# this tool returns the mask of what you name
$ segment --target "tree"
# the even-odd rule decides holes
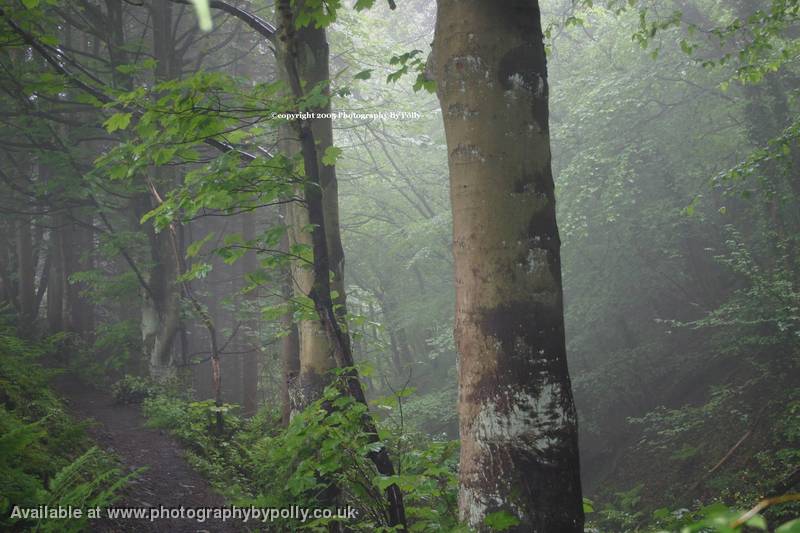
[[[256,413],[258,406],[258,395],[259,359],[261,354],[258,344],[258,319],[253,317],[254,309],[246,308],[242,310],[240,305],[240,311],[247,317],[243,319],[247,330],[243,333],[243,338],[240,344],[243,351],[242,358],[242,398],[243,412],[248,415],[252,415]],[[243,238],[249,242],[256,238],[255,216],[252,212],[241,215],[242,232]],[[252,252],[245,255],[241,260],[241,280],[246,282],[248,274],[258,271],[258,262],[256,253]],[[258,293],[254,289],[246,294],[246,302],[257,307]]]
[[[320,397],[330,375],[329,371],[337,365],[330,340],[320,321],[313,318],[302,320],[297,324],[299,348],[299,371],[289,394],[293,411],[301,410]],[[335,166],[322,163],[326,150],[333,145],[332,122],[330,118],[310,120],[310,127],[318,144],[315,151],[317,160],[315,166],[320,172],[321,201],[326,219],[326,230],[327,254],[330,259],[337,309],[345,310],[345,291],[343,281],[344,258],[338,224],[338,201]],[[296,58],[290,58],[297,66],[297,74],[308,92],[322,86],[326,99],[325,104],[313,110],[322,113],[330,113],[328,81],[330,77],[329,66],[329,50],[325,28],[308,25],[297,29],[292,37],[298,49]],[[308,230],[310,222],[308,201],[301,186],[297,195],[304,200],[288,204],[287,209],[291,245],[313,247],[312,236]],[[314,283],[314,273],[306,261],[292,261],[292,274],[294,295],[298,298],[305,298],[311,293]],[[292,157],[302,153],[303,146],[293,125],[287,124],[281,128],[281,151]],[[288,41],[283,40],[277,48],[280,75],[289,88],[290,81],[286,66]],[[301,4],[293,7],[294,15],[303,8]]]
[[[179,253],[171,231],[156,231],[151,223],[146,228],[151,254],[151,267],[147,273],[146,281],[151,290],[143,292],[141,327],[143,339],[144,356],[148,363],[151,377],[161,379],[174,375],[175,365],[173,347],[179,330],[181,300],[180,287],[177,280],[181,273]],[[153,18],[153,51],[156,59],[155,82],[162,82],[179,77],[181,67],[176,47],[172,18],[172,4],[168,2],[156,2],[151,6]],[[138,196],[138,219],[157,205],[156,190],[165,187],[170,190],[174,185],[175,178],[172,169],[155,166],[147,171],[148,176],[143,176],[151,190]]]
[[[317,151],[333,142],[329,124],[305,120],[296,120],[291,126],[302,156],[304,178],[302,191],[308,222],[312,255],[312,262],[308,285],[303,288],[304,294],[313,302],[316,316],[313,321],[315,328],[323,336],[327,349],[319,354],[331,359],[333,364],[343,369],[344,392],[366,407],[367,402],[353,358],[349,334],[342,319],[347,315],[342,293],[336,294],[336,287],[341,285],[341,274],[344,258],[339,239],[337,200],[334,176],[323,168],[330,165],[326,158],[328,150],[321,153]],[[310,52],[312,65],[327,72],[327,46],[324,35],[312,34],[301,40],[297,27],[304,28],[297,21],[305,5],[293,6],[289,0],[282,0],[275,6],[280,22],[281,41],[284,46],[279,55],[285,78],[292,95],[298,102],[304,102],[307,92],[319,86],[309,84],[315,78],[303,76],[302,59],[307,60]],[[385,494],[388,501],[387,517],[389,525],[405,529],[406,521],[402,491],[393,483],[386,487]],[[395,468],[384,445],[380,444],[369,456],[380,475],[395,476]],[[378,433],[371,415],[367,413],[363,419],[364,430],[375,445],[379,443]],[[300,329],[300,376],[303,376],[303,333]],[[316,46],[304,47],[317,40]]]
[[[493,517],[513,516],[514,532],[583,532],[583,516],[577,441],[577,422],[567,365],[565,347],[559,234],[557,230],[549,138],[548,89],[545,53],[538,1],[516,0],[507,2],[440,0],[429,70],[434,76],[444,118],[450,173],[456,279],[456,312],[455,333],[459,354],[459,407],[461,446],[459,509],[462,519],[479,530],[486,530]]]

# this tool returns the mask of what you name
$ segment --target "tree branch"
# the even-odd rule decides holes
[[[244,10],[220,0],[211,0],[209,3],[211,8],[219,10],[229,14],[242,21],[268,40],[274,42],[277,31],[275,27],[260,17],[254,14]],[[174,3],[178,4],[191,5],[190,0],[170,0]]]

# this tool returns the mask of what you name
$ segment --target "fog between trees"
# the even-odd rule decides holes
[[[0,48],[0,291],[3,332],[2,428],[10,435],[28,434],[44,454],[65,428],[49,426],[33,437],[44,407],[26,411],[18,406],[49,397],[46,378],[20,386],[20,376],[54,366],[121,403],[140,404],[148,423],[168,431],[189,453],[189,461],[230,504],[359,507],[357,522],[279,523],[275,528],[521,531],[655,531],[694,526],[734,532],[744,511],[767,498],[751,526],[776,527],[797,516],[798,477],[798,348],[800,344],[800,155],[798,123],[798,2],[791,0],[508,1],[295,2],[210,1],[211,30],[202,9],[183,1],[3,1]],[[7,518],[6,506],[41,503],[48,478],[71,464],[88,479],[99,479],[100,467],[79,463],[90,441],[82,441],[34,471],[20,465],[21,448],[5,454],[10,479],[35,478],[39,492],[16,480],[3,489],[3,525],[32,526]]]

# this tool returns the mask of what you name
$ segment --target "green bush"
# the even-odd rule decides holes
[[[347,525],[352,531],[387,531],[384,489],[394,483],[404,491],[407,515],[411,524],[410,531],[459,531],[456,514],[457,462],[458,447],[456,441],[436,441],[417,433],[404,434],[395,427],[391,430],[379,427],[379,442],[374,442],[362,427],[367,408],[341,392],[341,384],[334,383],[325,390],[324,397],[296,415],[285,430],[280,430],[278,413],[265,408],[249,420],[243,420],[236,413],[236,406],[228,405],[217,408],[212,401],[194,402],[161,394],[145,400],[143,409],[149,425],[170,430],[186,446],[188,460],[235,504],[265,507],[342,507],[350,505],[359,509],[359,521]],[[380,476],[369,458],[369,453],[387,446],[395,463],[397,474],[393,476]],[[288,522],[273,525],[287,531],[323,529],[329,520],[321,519],[303,524]],[[216,429],[215,419],[218,408],[222,410],[225,431],[221,434]],[[334,505],[326,499],[336,492]]]
[[[146,378],[129,375],[125,375],[124,377],[112,385],[111,390],[114,401],[120,404],[141,404],[147,399],[153,397],[161,390],[159,386],[155,384]]]
[[[84,508],[109,505],[117,492],[131,477],[122,475],[111,458],[96,448],[90,447],[84,432],[84,425],[77,423],[69,417],[61,403],[49,388],[48,381],[57,372],[43,368],[37,360],[60,341],[56,337],[42,343],[31,343],[17,338],[11,329],[0,325],[0,530],[80,531],[85,529],[87,518],[56,520],[34,520],[11,517],[13,507],[34,508],[42,504],[52,507],[67,506]]]

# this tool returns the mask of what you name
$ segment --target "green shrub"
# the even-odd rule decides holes
[[[334,486],[338,492],[335,507],[351,505],[360,510],[358,522],[346,524],[353,531],[386,531],[384,489],[394,482],[404,491],[407,515],[412,525],[410,531],[455,531],[459,528],[455,511],[457,507],[457,442],[432,440],[419,433],[404,434],[396,427],[379,428],[379,441],[375,442],[362,430],[367,408],[341,392],[341,386],[334,383],[325,390],[324,397],[293,417],[288,429],[280,430],[279,413],[266,407],[249,420],[241,420],[234,405],[221,406],[225,430],[220,434],[216,429],[215,418],[217,409],[212,400],[193,402],[161,394],[144,400],[143,409],[149,425],[170,430],[187,447],[187,459],[235,504],[265,507],[331,507],[324,497]],[[368,455],[384,446],[389,449],[398,473],[393,476],[379,476]],[[304,524],[289,522],[274,525],[283,531],[325,529],[327,521],[322,519]]]
[[[64,520],[34,520],[11,517],[12,507],[33,508],[43,504],[52,507],[67,506],[84,508],[109,505],[117,492],[132,476],[122,476],[111,457],[90,445],[84,433],[84,424],[77,423],[68,416],[62,404],[49,388],[48,381],[58,372],[43,368],[37,360],[61,341],[55,337],[41,343],[32,343],[18,339],[10,328],[0,325],[0,530],[80,531],[85,529],[87,518]]]
[[[284,433],[260,441],[249,451],[257,497],[250,503],[260,506],[275,506],[300,505],[312,507],[332,507],[319,495],[329,493],[333,487],[338,493],[336,506],[351,505],[360,510],[358,522],[346,524],[353,531],[387,531],[384,491],[391,484],[397,484],[404,493],[410,531],[452,531],[458,528],[456,515],[456,443],[431,441],[419,436],[393,434],[379,427],[379,440],[375,443],[362,427],[367,408],[341,392],[341,384],[334,383],[326,389],[322,398],[294,417]],[[379,475],[368,455],[386,446],[395,463],[397,473],[392,476]],[[286,528],[311,529],[326,526],[325,519],[301,525],[294,523],[282,524]]]
[[[161,390],[159,386],[155,384],[147,378],[129,375],[125,375],[124,377],[112,385],[111,390],[114,401],[120,404],[140,404],[147,399],[155,396]]]

